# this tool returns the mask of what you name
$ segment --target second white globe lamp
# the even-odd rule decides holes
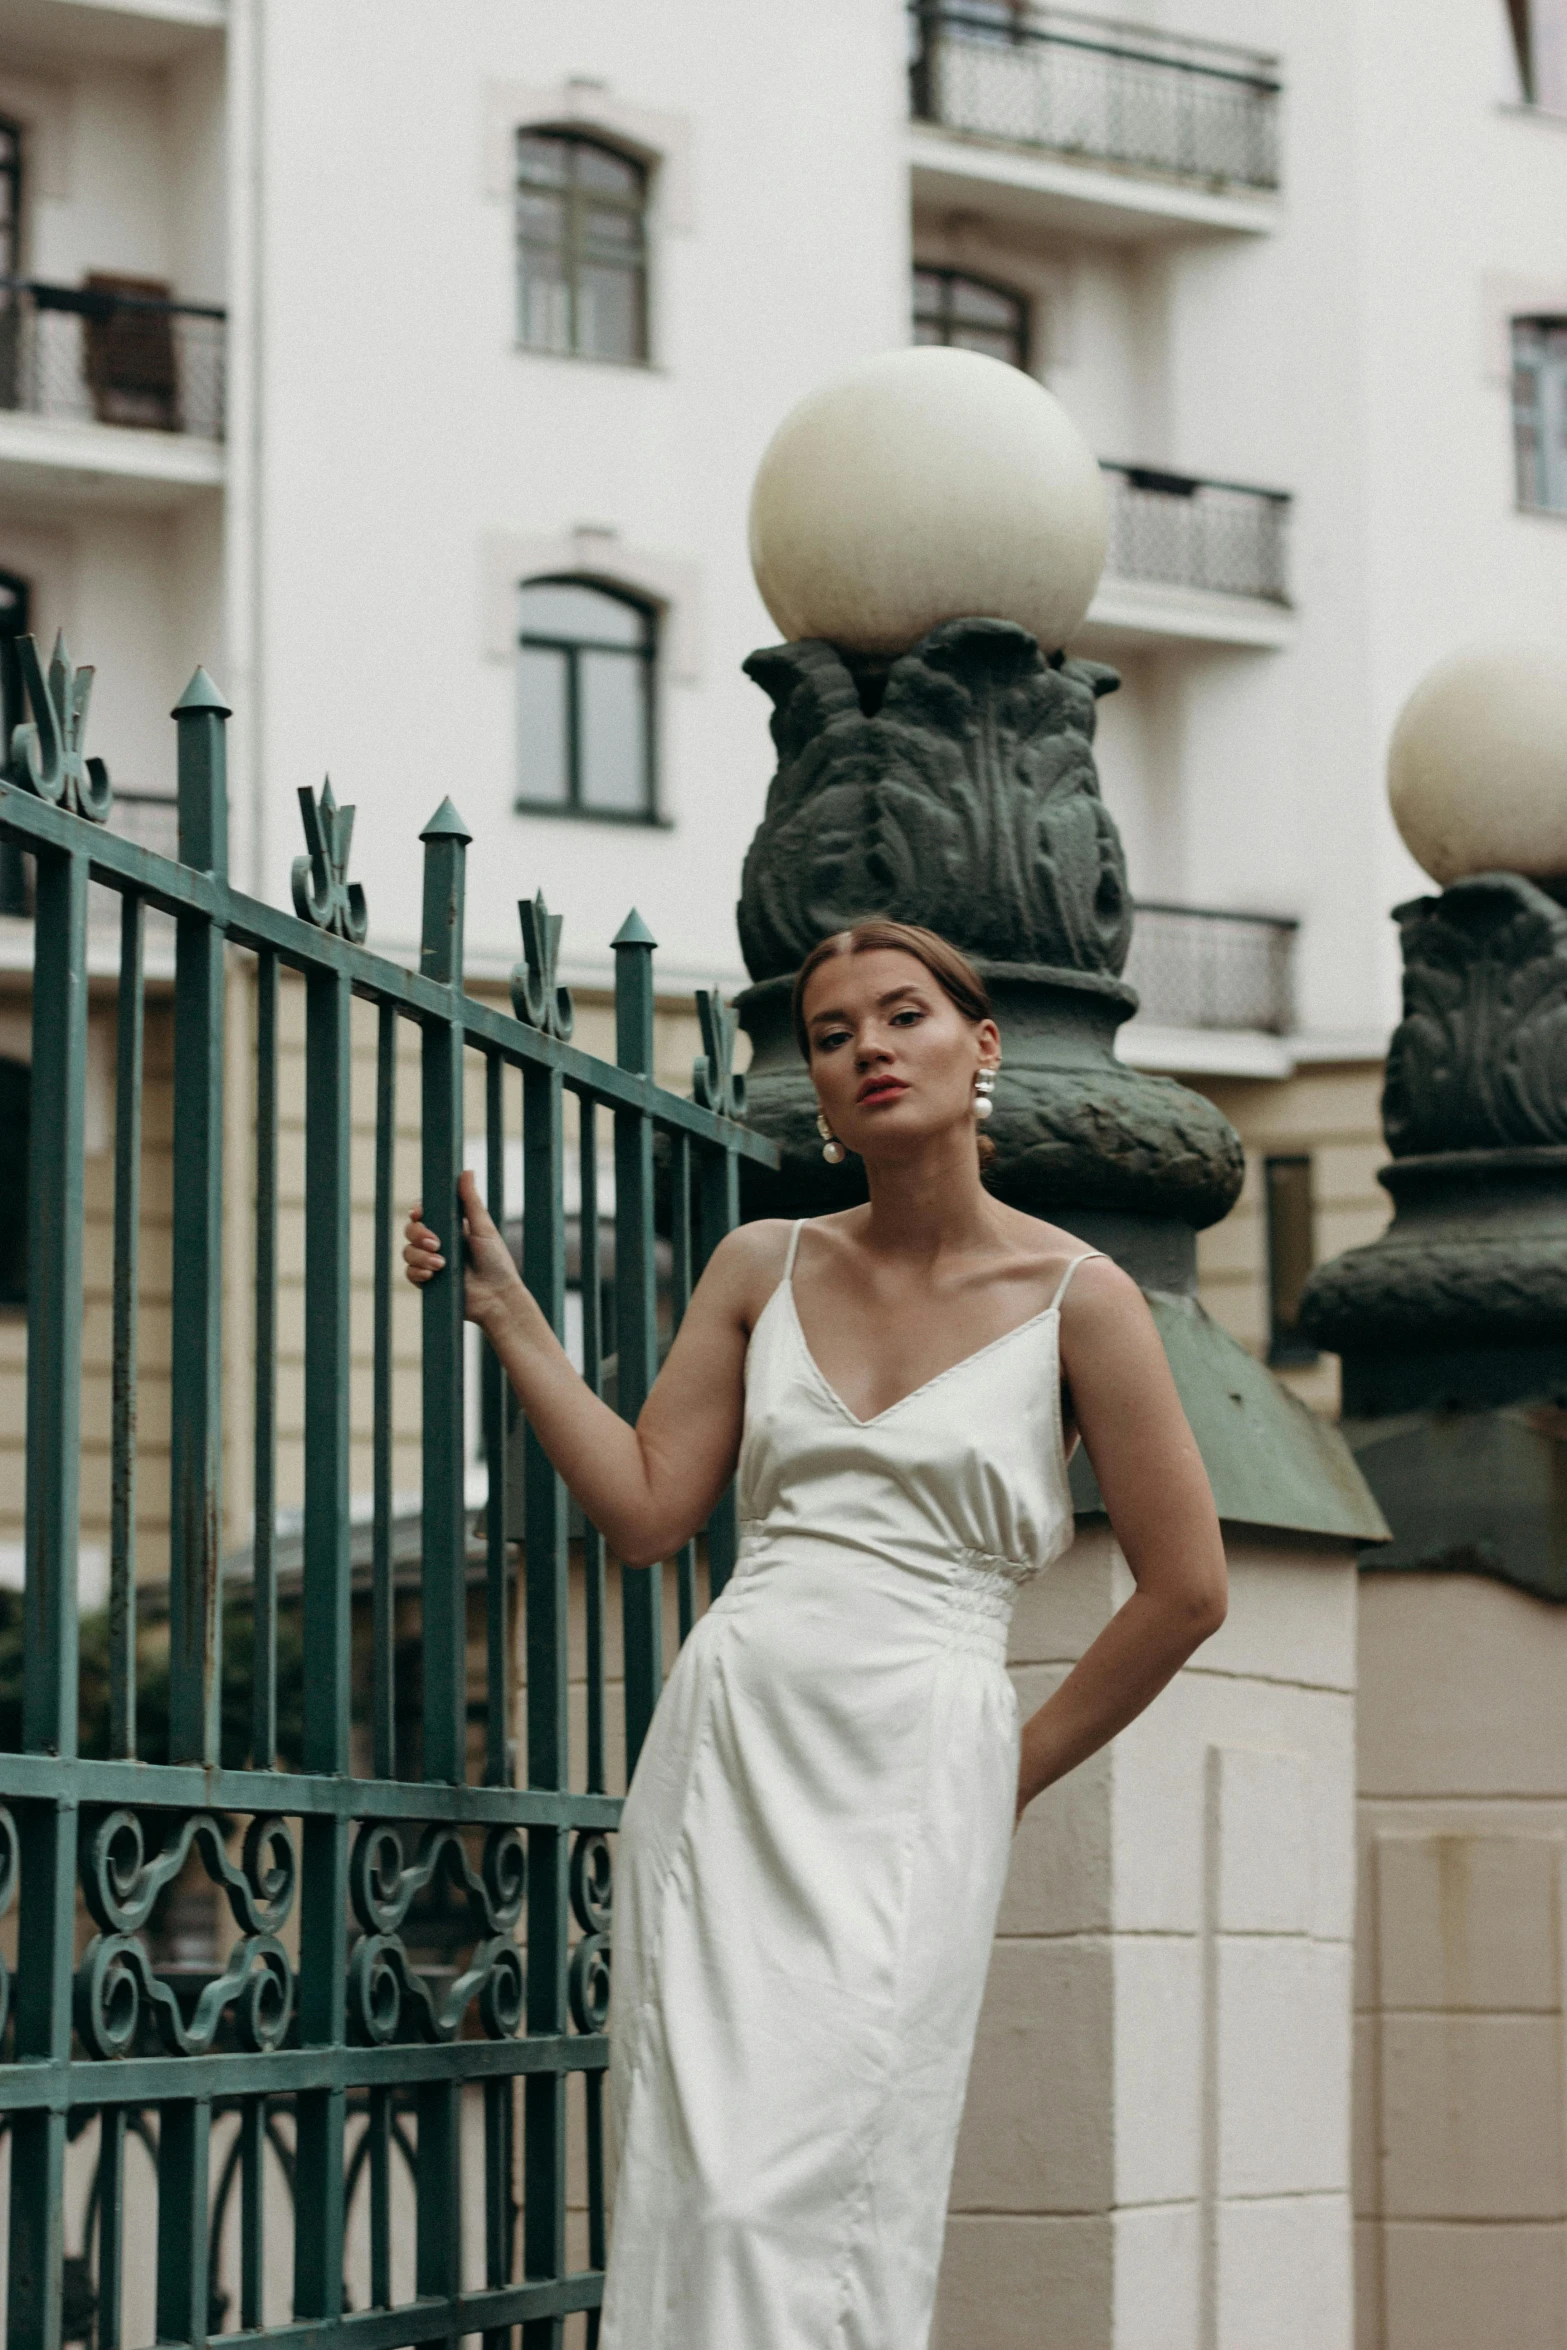
[[[1473,645],[1438,664],[1416,687],[1395,724],[1388,756],[1388,797],[1399,830],[1416,861],[1442,887],[1471,873],[1501,869],[1552,882],[1567,878],[1567,654],[1552,645],[1501,643]]]

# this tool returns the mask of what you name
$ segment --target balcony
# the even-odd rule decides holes
[[[1279,175],[1279,82],[1274,59],[1261,53],[1015,0],[911,0],[914,52],[911,67],[915,196],[921,203],[973,205],[982,180],[988,209],[1119,238],[1225,231],[1257,233],[1274,226]]]
[[[1294,1028],[1293,962],[1298,923],[1289,918],[1138,900],[1132,946],[1125,975],[1141,996],[1139,1012],[1121,1035],[1122,1057],[1135,1064],[1183,1071],[1285,1076],[1293,1063],[1285,1040]]]
[[[135,282],[94,273],[78,286],[0,278],[0,477],[12,491],[96,495],[129,504],[167,504],[223,480],[226,312],[217,306],[176,301]]]
[[[1287,545],[1291,498],[1283,492],[1102,460],[1109,505],[1109,544],[1104,578],[1089,615],[1081,649],[1101,645],[1110,652],[1177,640],[1243,647],[1280,647],[1291,641],[1294,626],[1288,588]]]

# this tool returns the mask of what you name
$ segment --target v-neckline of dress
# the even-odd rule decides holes
[[[782,1284],[800,1352],[823,1393],[851,1424],[861,1430],[873,1429],[901,1408],[1050,1318],[1058,1311],[1059,1297],[1048,1306],[928,1378],[869,1418],[862,1418],[853,1412],[823,1372],[806,1338],[795,1300],[792,1265]]]

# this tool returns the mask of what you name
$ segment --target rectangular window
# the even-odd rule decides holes
[[[1512,323],[1512,385],[1517,499],[1522,508],[1567,513],[1567,318],[1516,318]]]
[[[519,341],[529,349],[608,360],[637,361],[647,357],[646,307],[647,171],[641,163],[593,139],[567,131],[531,130],[517,134],[516,224],[519,273]]]
[[[647,822],[656,819],[654,701],[658,626],[654,609],[634,597],[585,580],[554,578],[523,583],[521,593],[517,683],[519,789],[517,808]]]
[[[1269,1156],[1264,1163],[1269,1297],[1269,1362],[1275,1366],[1306,1365],[1317,1360],[1317,1351],[1299,1328],[1300,1300],[1316,1259],[1312,1160],[1306,1155]]]

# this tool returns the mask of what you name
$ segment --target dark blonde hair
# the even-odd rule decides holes
[[[821,940],[805,959],[795,978],[791,1006],[793,1030],[803,1058],[810,1060],[810,1040],[804,1014],[804,998],[810,979],[822,965],[841,957],[888,950],[908,954],[923,966],[964,1018],[975,1025],[994,1016],[984,981],[960,950],[926,927],[885,919],[866,919]],[[995,1145],[986,1134],[976,1135],[981,1169],[987,1167],[995,1155]]]

